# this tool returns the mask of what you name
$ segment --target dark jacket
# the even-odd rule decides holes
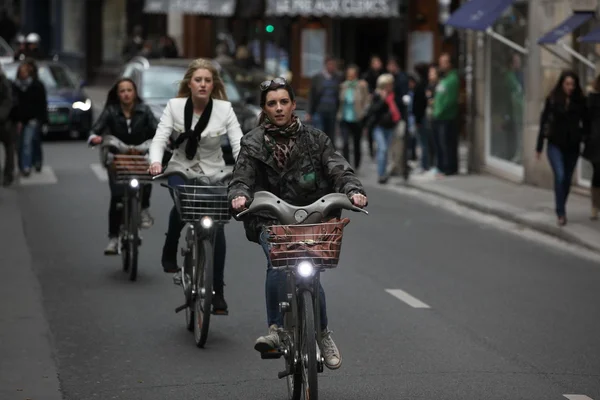
[[[588,97],[588,107],[590,118],[590,133],[585,142],[585,148],[583,154],[584,157],[594,164],[600,164],[600,93],[596,92],[591,92]]]
[[[390,129],[394,128],[398,124],[394,122],[388,104],[384,101],[386,100],[376,93],[373,97],[372,101],[368,110],[365,117],[365,124],[368,129],[373,129],[376,125],[386,129]]]
[[[4,73],[0,71],[0,130],[4,128],[8,120],[10,115],[13,108],[13,91],[12,84],[4,74]]]
[[[364,80],[368,83],[369,91],[371,94],[375,92],[376,87],[376,83],[379,76],[383,74],[385,72],[383,70],[375,71],[371,69],[370,69],[364,73],[362,77],[363,81]]]
[[[415,118],[415,122],[419,125],[423,123],[425,118],[428,101],[426,94],[426,89],[427,87],[425,81],[417,85],[414,90],[414,98],[412,107],[412,111]]]
[[[540,128],[537,141],[536,151],[541,153],[544,143],[544,139],[566,152],[579,152],[580,145],[585,136],[589,135],[589,116],[586,101],[570,102],[567,108],[564,103],[555,102],[551,97],[547,97],[545,104],[540,120]]]
[[[311,85],[308,102],[309,102],[308,108],[309,114],[314,115],[318,111],[321,100],[323,93],[323,89],[325,78],[324,73],[320,72],[313,77],[311,81]],[[338,96],[340,85],[342,84],[343,80],[342,76],[336,73],[332,75],[333,79],[337,81],[337,87],[335,91],[335,99],[336,103],[334,112],[338,113],[337,112],[339,105],[339,96]]]
[[[406,105],[404,104],[402,99],[404,95],[407,95],[409,91],[409,81],[408,76],[405,72],[401,71],[394,75],[394,87],[395,101],[399,111],[401,112],[403,120],[405,119],[406,113]]]
[[[119,104],[107,105],[90,131],[90,135],[103,135],[107,129],[108,133],[116,137],[127,145],[138,145],[154,137],[158,123],[151,110],[146,104],[137,104],[133,110],[130,127],[132,132],[129,132],[125,116]]]
[[[327,194],[337,192],[349,195],[357,193],[365,194],[363,187],[349,164],[335,149],[330,139],[322,132],[312,127],[302,126],[302,130],[290,155],[286,170],[280,170],[273,158],[264,145],[264,131],[262,127],[256,128],[244,136],[241,142],[241,150],[235,166],[229,186],[229,202],[240,195],[252,200],[255,191],[269,191],[292,205],[300,206],[310,204]],[[242,217],[248,240],[256,242],[264,225],[278,224],[275,217],[266,211]]]
[[[47,96],[44,85],[37,79],[33,79],[30,85],[23,91],[16,83],[12,83],[13,91],[13,109],[11,115],[11,119],[16,122],[20,122],[24,125],[31,120],[36,120],[42,125],[48,123]]]

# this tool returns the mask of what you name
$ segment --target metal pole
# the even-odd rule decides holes
[[[528,54],[528,49],[525,48],[512,41],[497,33],[490,27],[485,32],[491,37],[519,52],[523,54]]]
[[[563,42],[559,42],[558,44],[566,51],[574,57],[593,70],[596,70],[596,65],[592,62],[576,51],[565,43]]]

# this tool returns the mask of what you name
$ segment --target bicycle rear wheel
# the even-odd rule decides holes
[[[203,348],[207,340],[208,336],[212,303],[213,277],[213,243],[208,239],[204,239],[198,247],[197,245],[196,259],[203,261],[197,263],[197,272],[196,276],[197,288],[197,293],[194,303],[194,314],[195,318],[194,331],[195,340],[198,347]]]
[[[132,197],[129,200],[129,216],[128,239],[127,244],[129,256],[129,278],[131,281],[135,281],[137,277],[138,265],[139,237],[139,222],[140,210],[138,198]]]
[[[307,291],[303,291],[301,297],[301,324],[302,328],[301,333],[301,353],[300,351],[302,377],[304,392],[306,400],[318,400],[318,376],[317,353],[317,343],[313,302],[312,294]]]

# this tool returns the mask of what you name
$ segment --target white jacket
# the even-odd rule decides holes
[[[213,106],[209,122],[206,128],[202,133],[200,142],[195,156],[192,160],[188,160],[185,153],[186,142],[183,142],[179,148],[174,150],[168,165],[169,169],[190,170],[211,176],[220,172],[225,166],[221,145],[221,136],[227,134],[231,145],[234,158],[237,159],[240,149],[240,142],[243,135],[241,128],[230,102],[226,101],[213,99]],[[169,139],[174,132],[176,137],[184,132],[184,111],[187,98],[172,98],[167,104],[159,123],[149,151],[150,163],[161,162]],[[192,122],[191,130],[196,124]]]

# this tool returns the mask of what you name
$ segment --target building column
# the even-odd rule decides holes
[[[181,54],[183,54],[184,47],[184,41],[183,14],[179,13],[169,13],[167,16],[167,35],[173,38],[178,49]]]

